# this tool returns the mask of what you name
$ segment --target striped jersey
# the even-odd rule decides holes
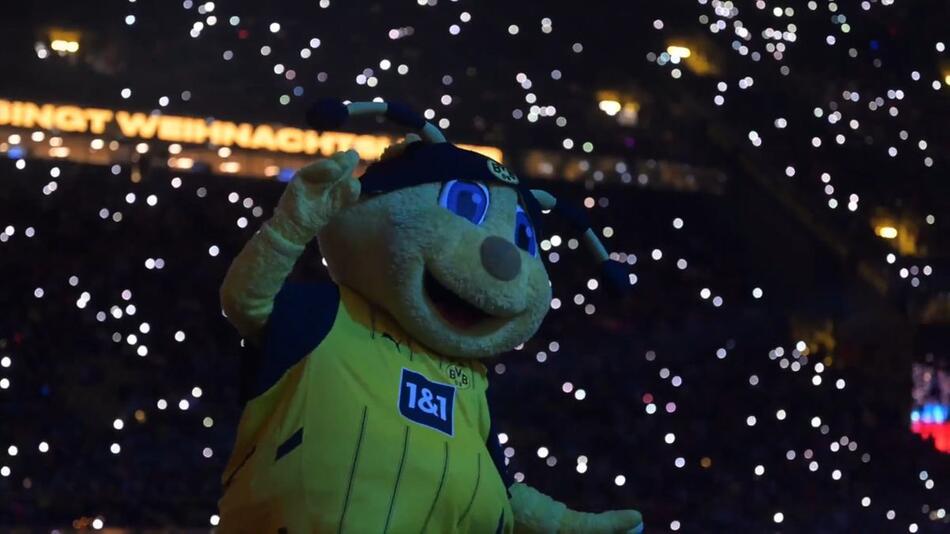
[[[219,532],[287,533],[336,532],[368,533],[393,532],[511,532],[514,525],[504,478],[498,467],[497,440],[492,433],[486,396],[488,371],[479,361],[442,357],[412,341],[390,316],[344,286],[287,284],[277,296],[261,345],[261,356],[254,371],[258,384],[240,419],[235,447],[224,474]]]

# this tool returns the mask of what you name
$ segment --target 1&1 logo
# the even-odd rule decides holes
[[[451,436],[454,434],[454,404],[456,388],[450,385],[431,381],[421,374],[403,368],[401,377],[398,407],[401,415],[414,422]]]

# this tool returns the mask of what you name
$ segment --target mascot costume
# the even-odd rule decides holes
[[[235,447],[222,479],[220,533],[498,533],[502,532],[583,533],[643,532],[642,518],[637,510],[581,513],[508,476],[486,401],[488,374],[483,360],[523,344],[536,332],[550,305],[551,287],[534,234],[543,209],[566,214],[614,282],[627,283],[622,267],[612,261],[579,210],[561,205],[551,194],[529,189],[501,163],[449,143],[438,129],[405,107],[391,103],[323,101],[312,109],[307,119],[319,129],[339,127],[349,115],[378,115],[419,132],[391,148],[358,179],[352,176],[360,157],[350,150],[301,168],[286,188],[273,215],[249,241],[231,265],[220,292],[224,314],[259,355],[253,363],[254,384],[239,424]],[[298,258],[315,236],[333,284],[284,283]]]

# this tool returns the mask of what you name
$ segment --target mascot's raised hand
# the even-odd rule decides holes
[[[642,518],[637,510],[581,513],[509,477],[487,402],[488,369],[481,361],[525,342],[534,334],[550,307],[551,285],[538,250],[537,235],[542,210],[552,210],[566,218],[600,264],[606,282],[620,289],[628,285],[626,274],[609,256],[581,211],[542,191],[530,189],[498,161],[448,143],[438,129],[402,106],[383,103],[328,103],[317,114],[339,125],[348,115],[381,115],[420,132],[391,148],[357,180],[352,176],[359,157],[351,150],[302,168],[288,185],[273,215],[248,242],[231,265],[221,289],[222,309],[253,351],[242,365],[246,396],[234,450],[222,478],[220,533],[508,533],[513,532],[591,534],[643,532]],[[333,283],[291,283],[286,279],[307,243],[316,237]]]
[[[360,157],[356,151],[350,150],[345,152],[339,152],[327,159],[321,160],[301,168],[295,175],[285,190],[278,204],[273,222],[289,240],[299,244],[306,244],[324,227],[329,219],[342,209],[358,201],[360,193],[360,182],[352,176]]]
[[[282,195],[272,217],[246,246],[232,264],[221,290],[222,309],[243,337],[255,345],[272,310],[274,297],[306,246],[337,212],[359,200],[360,184],[352,175],[360,159],[356,151],[350,150],[303,167],[295,174]]]

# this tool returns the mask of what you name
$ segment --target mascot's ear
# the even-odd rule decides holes
[[[385,160],[396,157],[402,154],[409,145],[421,141],[421,137],[415,133],[410,133],[401,141],[395,144],[389,145],[384,151],[379,160]]]

